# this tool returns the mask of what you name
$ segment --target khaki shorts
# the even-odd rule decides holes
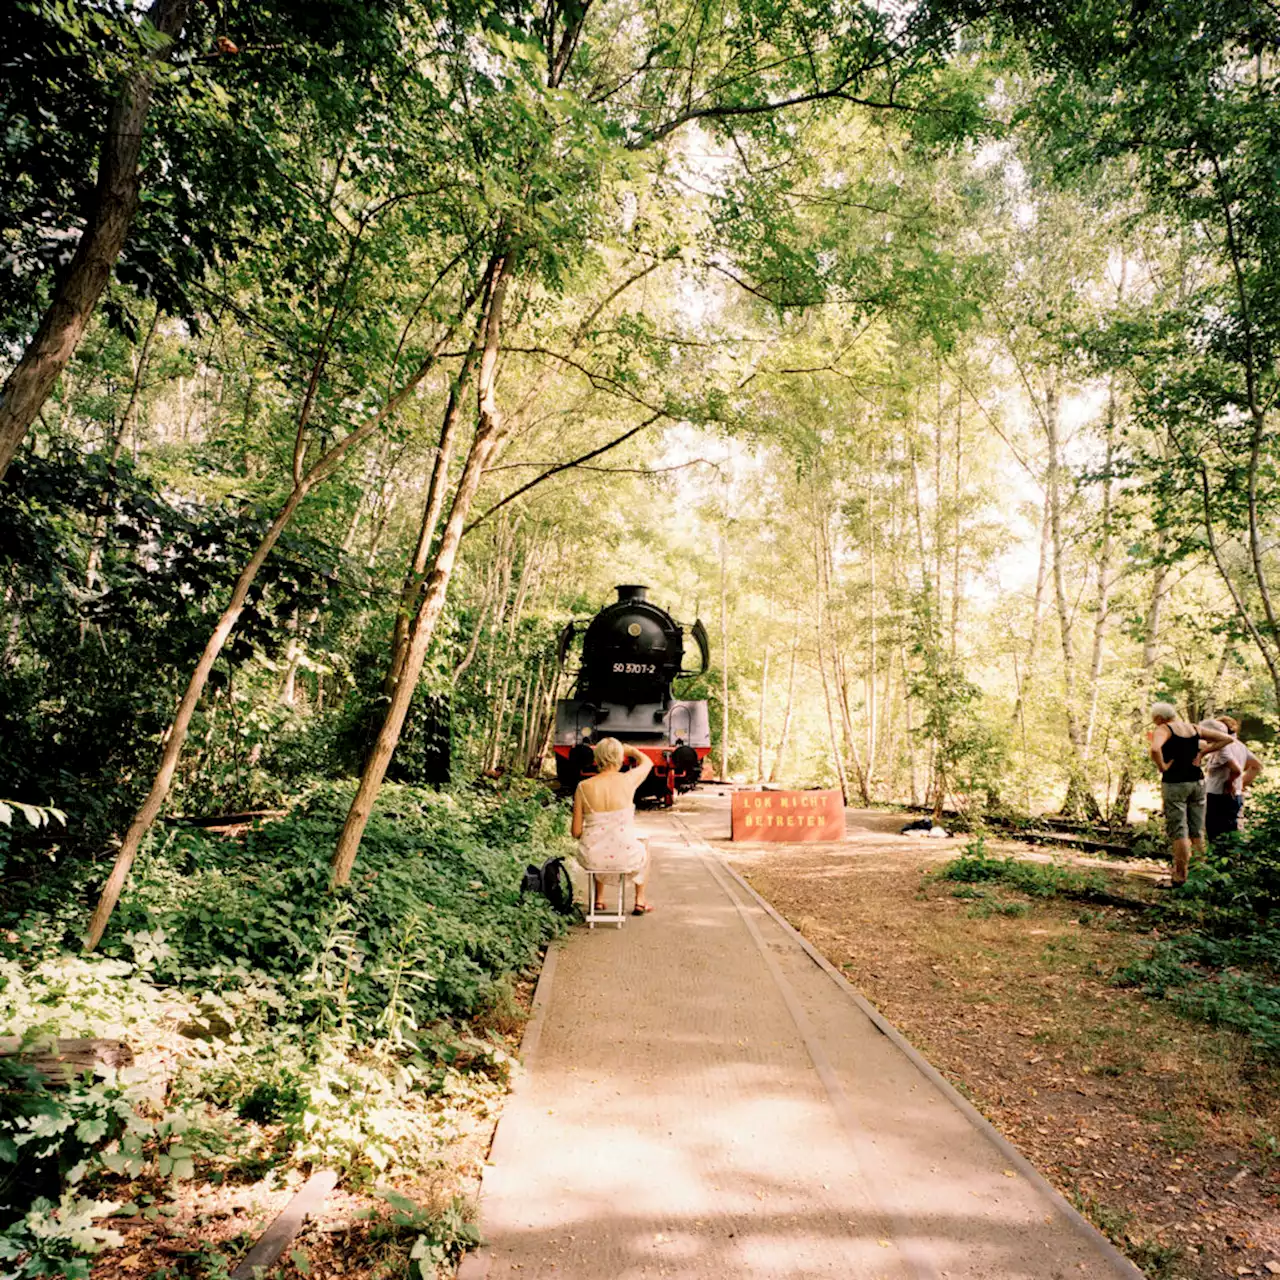
[[[1162,783],[1163,806],[1167,836],[1170,840],[1203,838],[1205,831],[1206,797],[1204,781]]]

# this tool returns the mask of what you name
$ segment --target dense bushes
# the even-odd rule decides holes
[[[264,527],[261,514],[227,501],[195,501],[166,491],[122,456],[112,464],[103,454],[64,450],[24,457],[7,473],[0,501],[0,591],[6,606],[4,635],[0,636],[0,766],[4,797],[66,808],[70,820],[58,843],[62,854],[95,851],[122,828],[149,784],[159,738],[239,570]],[[264,665],[253,669],[249,659],[281,657],[307,617],[328,604],[331,632],[341,622],[343,597],[329,600],[342,555],[324,544],[295,533],[286,537],[262,571],[215,673],[198,725],[201,742],[222,746],[220,763],[239,785],[229,788],[212,776],[199,776],[205,760],[188,760],[182,781],[197,804],[244,791],[247,716],[258,715],[264,739],[272,727],[274,688],[251,705],[231,687],[238,678],[276,681]],[[44,866],[42,839],[24,833],[6,840],[13,863]]]
[[[1262,790],[1251,797],[1248,826],[1236,836],[1215,843],[1206,854],[1192,860],[1187,885],[1158,910],[1158,923],[1163,935],[1146,956],[1120,970],[1116,980],[1166,1000],[1188,1016],[1242,1030],[1270,1055],[1280,1052],[1280,791]]]
[[[545,857],[563,835],[563,812],[531,795],[458,795],[387,786],[367,832],[352,886],[335,896],[328,891],[328,855],[350,798],[346,786],[324,786],[284,817],[232,839],[186,829],[160,838],[144,853],[99,955],[86,959],[65,949],[84,923],[84,872],[73,865],[0,917],[0,1023],[29,1043],[48,1035],[122,1037],[134,1048],[138,1066],[51,1091],[22,1067],[8,1067],[0,1092],[0,1184],[0,1255],[30,1274],[76,1274],[85,1256],[112,1242],[110,1214],[137,1211],[141,1195],[162,1199],[173,1178],[259,1173],[275,1164],[323,1162],[357,1180],[423,1168],[441,1144],[444,1102],[484,1095],[506,1071],[504,1051],[471,1020],[510,1004],[509,977],[529,965],[559,924],[542,898],[521,898],[518,887],[524,862]]]

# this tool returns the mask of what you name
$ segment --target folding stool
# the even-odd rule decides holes
[[[596,924],[615,924],[618,928],[622,927],[626,919],[626,873],[598,873],[587,871],[587,894],[585,920],[589,928],[594,928]],[[596,911],[595,907],[597,878],[603,881],[617,879],[618,901],[616,914]]]

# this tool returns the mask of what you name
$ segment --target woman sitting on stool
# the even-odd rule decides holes
[[[575,792],[571,833],[580,840],[576,858],[583,869],[595,875],[595,911],[604,910],[602,876],[625,874],[634,884],[634,915],[642,915],[653,909],[645,902],[645,885],[648,867],[648,851],[635,826],[634,794],[652,770],[652,762],[636,748],[624,745],[610,736],[594,746],[595,763],[600,772],[582,781]],[[624,773],[620,767],[627,756],[635,762],[635,767]]]

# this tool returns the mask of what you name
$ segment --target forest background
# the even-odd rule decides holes
[[[102,943],[136,857],[161,844],[160,817],[290,806],[323,783],[327,880],[348,884],[384,780],[429,785],[537,771],[568,678],[556,668],[555,635],[632,580],[686,622],[701,614],[713,635],[714,669],[680,693],[711,700],[717,762],[726,776],[840,786],[852,802],[961,803],[1127,820],[1144,772],[1146,703],[1167,696],[1193,718],[1230,708],[1256,743],[1271,739],[1280,695],[1280,631],[1271,582],[1277,567],[1277,13],[1266,4],[944,3],[881,7],[758,0],[442,5],[415,0],[268,4],[28,0],[0,31],[3,137],[0,442],[0,845],[18,909],[55,873],[75,885],[67,934]]]
[[[195,810],[253,808],[314,775],[350,773],[376,738],[372,773],[384,772],[407,708],[391,697],[406,655],[417,704],[395,770],[425,778],[427,739],[449,702],[458,775],[501,764],[520,773],[544,756],[558,675],[551,638],[567,618],[592,614],[619,580],[645,581],[677,616],[703,615],[717,635],[716,668],[706,682],[724,774],[843,786],[858,801],[985,793],[1017,808],[1126,813],[1141,758],[1142,705],[1159,693],[1196,715],[1228,706],[1269,735],[1279,682],[1273,597],[1273,15],[1244,3],[1190,15],[1159,8],[1134,29],[1118,8],[1031,24],[1032,10],[801,15],[717,7],[697,15],[545,14],[564,50],[527,14],[338,6],[313,20],[294,10],[153,13],[181,29],[173,46],[147,40],[129,6],[22,6],[7,55],[6,337],[15,367],[5,387],[4,795],[67,810],[72,845],[136,844],[166,802]],[[85,230],[113,217],[104,179],[122,74],[150,93],[127,228],[99,297],[74,292]],[[27,365],[49,380],[51,336],[74,303],[82,332],[36,405]],[[630,34],[608,50],[591,40],[618,21]]]

